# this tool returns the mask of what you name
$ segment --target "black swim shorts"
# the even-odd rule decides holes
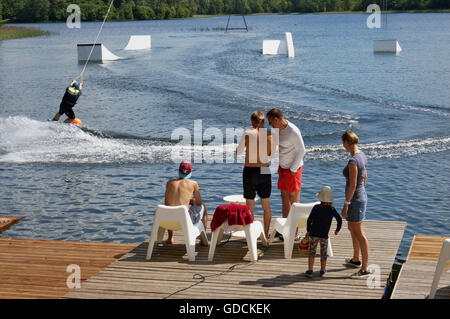
[[[245,166],[243,173],[243,181],[244,199],[255,199],[256,192],[260,198],[269,198],[271,194],[272,184],[270,171],[269,171],[268,167],[260,168],[262,167],[249,167]],[[261,169],[267,170],[270,173],[266,174],[261,174]]]
[[[60,107],[59,114],[61,115],[65,114],[67,115],[69,119],[75,119],[75,115],[71,105],[67,104],[68,103],[61,102]]]

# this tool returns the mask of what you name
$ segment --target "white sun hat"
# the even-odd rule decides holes
[[[333,203],[333,192],[330,186],[324,186],[316,196],[322,202],[326,202]]]

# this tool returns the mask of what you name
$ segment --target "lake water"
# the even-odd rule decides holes
[[[142,242],[149,236],[155,207],[163,202],[165,182],[178,174],[170,155],[181,147],[171,138],[175,128],[184,128],[194,136],[194,121],[203,133],[217,131],[225,136],[227,128],[247,128],[253,110],[266,112],[273,107],[281,108],[287,118],[301,129],[307,149],[303,174],[302,202],[316,201],[315,195],[322,186],[329,185],[335,190],[335,205],[339,212],[343,204],[345,180],[341,173],[349,157],[341,145],[340,137],[345,130],[352,129],[359,135],[362,149],[368,157],[368,219],[406,221],[408,225],[399,252],[399,260],[406,258],[413,234],[450,235],[448,200],[450,177],[450,14],[390,14],[387,28],[376,30],[366,28],[366,15],[270,15],[246,17],[250,32],[223,32],[228,17],[163,21],[110,22],[105,25],[100,40],[110,51],[126,59],[102,64],[89,64],[86,71],[84,93],[74,111],[89,131],[45,121],[56,113],[67,83],[80,73],[83,66],[77,62],[76,43],[94,42],[100,23],[82,23],[81,29],[69,29],[62,23],[34,25],[54,33],[50,36],[0,42],[0,214],[28,216],[3,236],[77,241]],[[229,163],[194,162],[193,178],[199,182],[202,196],[211,214],[224,196],[242,192],[242,159]],[[283,39],[286,31],[292,32],[296,56],[294,60],[283,56],[261,56],[262,39]],[[398,55],[373,53],[373,39],[397,39],[404,50]],[[152,51],[134,52],[124,50],[130,35],[151,34]],[[273,174],[272,208],[274,215],[281,215],[281,200]],[[205,145],[202,151],[220,155],[221,146]],[[231,19],[232,26],[241,26],[243,22],[239,16]],[[232,156],[232,151],[226,151],[224,156]]]

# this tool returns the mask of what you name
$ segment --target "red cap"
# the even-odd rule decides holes
[[[180,164],[179,171],[179,172],[185,175],[187,175],[191,173],[192,171],[192,164],[190,162],[184,161]]]

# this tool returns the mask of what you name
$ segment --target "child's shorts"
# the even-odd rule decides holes
[[[321,262],[325,262],[327,259],[327,255],[328,255],[327,251],[328,245],[328,239],[311,236],[310,235],[309,251],[309,255],[308,253],[309,258],[314,258],[315,256],[318,243],[320,243],[321,253]]]

